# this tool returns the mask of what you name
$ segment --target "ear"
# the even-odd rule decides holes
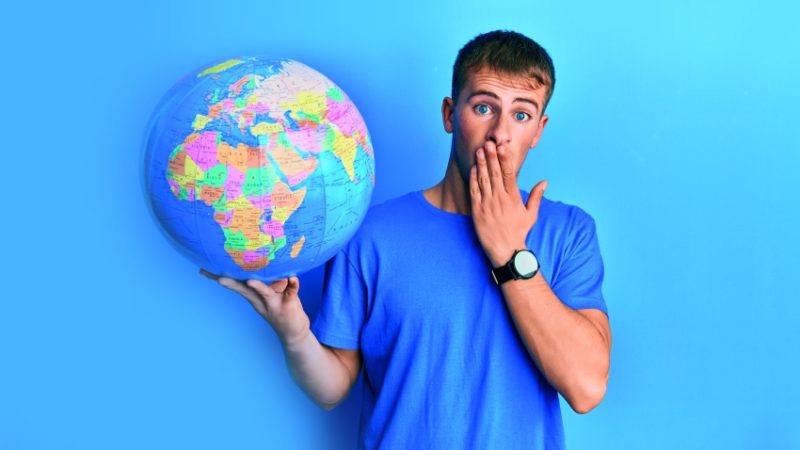
[[[546,115],[542,115],[541,120],[540,118],[539,125],[537,131],[532,140],[530,147],[531,149],[535,148],[538,143],[544,129],[550,117]]]
[[[442,118],[445,131],[449,134],[453,132],[453,125],[454,103],[452,98],[448,97],[444,97],[442,104]]]

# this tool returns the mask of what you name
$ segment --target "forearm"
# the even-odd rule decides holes
[[[330,348],[321,344],[310,330],[304,337],[292,342],[282,342],[288,368],[293,379],[314,402],[324,409],[329,410],[345,398],[357,375],[352,373],[348,368]]]
[[[201,274],[217,281],[221,285],[242,295],[270,325],[280,339],[291,376],[310,398],[324,409],[331,409],[345,397],[360,371],[360,354],[356,351],[339,350],[324,346],[320,343],[310,330],[310,321],[304,310],[298,294],[299,288],[299,280],[296,276],[277,280],[267,285],[255,279],[240,281],[201,270]]]
[[[546,378],[565,398],[576,412],[585,413],[595,407],[603,397],[608,380],[610,353],[610,336],[606,336],[594,323],[580,313],[562,304],[540,273],[530,280],[516,280],[502,284],[502,290],[517,329],[530,355]]]

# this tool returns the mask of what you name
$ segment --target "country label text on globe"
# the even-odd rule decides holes
[[[310,269],[332,256],[356,231],[368,208],[374,183],[374,156],[368,131],[361,115],[345,93],[322,74],[296,61],[255,58],[232,59],[191,73],[178,82],[159,104],[148,127],[144,172],[147,197],[156,220],[173,244],[198,265],[221,274],[242,278],[275,279]]]

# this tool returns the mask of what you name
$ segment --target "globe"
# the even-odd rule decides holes
[[[339,87],[319,72],[295,60],[248,57],[228,60],[188,73],[167,92],[152,114],[145,137],[143,171],[145,197],[156,223],[175,248],[197,265],[215,273],[240,279],[253,278],[268,281],[301,273],[325,262],[352,237],[363,219],[370,202],[374,181],[374,155],[367,128],[357,108]]]

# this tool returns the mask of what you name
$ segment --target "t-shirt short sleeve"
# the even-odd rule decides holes
[[[365,318],[366,303],[367,295],[366,286],[360,273],[347,256],[346,251],[342,250],[326,263],[325,270],[323,297],[320,310],[312,325],[311,330],[320,342],[331,347],[354,350],[360,347],[360,337]]]
[[[575,223],[575,227],[570,240],[566,246],[561,264],[552,281],[551,287],[560,300],[573,309],[598,309],[608,315],[607,309],[601,289],[604,275],[604,268],[597,237],[595,221],[588,215],[584,213],[579,216]]]

